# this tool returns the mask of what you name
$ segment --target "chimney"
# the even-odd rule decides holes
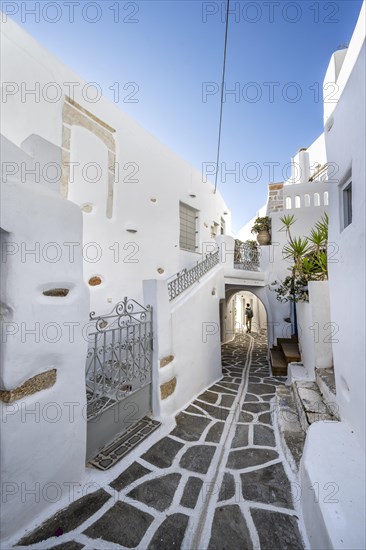
[[[310,176],[310,166],[309,153],[307,152],[307,148],[301,148],[292,160],[292,171],[291,182],[296,184],[301,183],[308,183]]]

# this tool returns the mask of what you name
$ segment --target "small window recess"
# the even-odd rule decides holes
[[[342,185],[341,192],[341,197],[342,219],[342,230],[349,226],[352,222],[353,213],[352,210],[352,179],[350,178]]]

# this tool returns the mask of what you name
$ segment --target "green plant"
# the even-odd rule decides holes
[[[286,302],[290,301],[293,302],[306,301],[308,300],[307,285],[307,280],[301,277],[295,278],[291,276],[287,276],[283,281],[279,282],[275,280],[269,288],[277,293],[277,300],[281,302]]]
[[[235,239],[234,258],[234,262],[237,263],[243,262],[244,254],[244,249],[249,247],[249,256],[253,261],[257,259],[258,253],[258,243],[254,240],[247,240],[244,242],[238,239]]]
[[[256,250],[258,249],[258,245],[257,241],[253,240],[249,240],[249,239],[245,241],[245,245],[246,244],[251,248]]]
[[[305,237],[293,237],[291,233],[291,228],[296,221],[293,215],[286,215],[281,218],[282,226],[280,231],[286,231],[288,242],[283,249],[283,256],[285,260],[290,260],[292,265],[289,268],[291,274],[282,282],[273,281],[272,288],[277,294],[277,299],[282,302],[290,301],[295,302],[300,301],[304,301],[308,300],[307,287],[309,281],[319,281],[328,279],[327,260],[328,228],[329,217],[325,212],[323,216],[315,225],[311,230],[309,236]]]
[[[243,245],[243,241],[239,240],[240,239],[235,239],[234,252],[234,261],[235,263],[239,263],[240,262],[241,254],[241,246]]]
[[[269,231],[271,227],[271,222],[270,217],[267,216],[263,217],[257,217],[255,220],[250,233],[257,234],[262,231]]]

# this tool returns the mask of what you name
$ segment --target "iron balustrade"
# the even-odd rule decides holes
[[[259,271],[260,259],[260,250],[250,244],[243,242],[235,242],[234,261],[234,269],[240,269],[250,271]]]
[[[325,164],[319,167],[313,174],[309,179],[310,182],[317,181],[323,181],[327,179],[327,173],[329,164],[327,163],[325,163]]]
[[[117,303],[112,312],[106,315],[96,316],[94,311],[89,314],[92,325],[88,332],[89,349],[87,355],[86,375],[87,415],[89,421],[129,395],[151,383],[152,351],[153,332],[152,323],[152,309],[148,306],[144,307],[133,300],[125,297],[123,301]]]
[[[186,268],[177,273],[174,279],[168,282],[168,291],[169,301],[171,301],[177,297],[188,288],[196,282],[216,265],[219,263],[219,250],[208,254],[204,259],[188,270]]]

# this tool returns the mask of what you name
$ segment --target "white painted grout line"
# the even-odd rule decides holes
[[[94,539],[90,538],[82,534],[80,534],[72,540],[76,540],[75,541],[85,545],[85,547],[81,550],[131,550],[126,547],[112,542],[106,541],[103,539]]]
[[[240,403],[245,395],[245,391],[248,383],[249,370],[248,365],[250,365],[251,355],[254,343],[254,339],[250,337],[250,343],[248,348],[246,361],[243,370],[242,381],[231,409],[234,413],[231,417],[231,421],[225,427],[220,442],[221,451],[213,466],[215,466],[215,472],[212,481],[213,487],[220,487],[224,474],[224,469],[230,449],[230,445],[235,433],[236,425],[235,418],[238,411],[240,412]],[[211,533],[211,529],[217,498],[216,492],[208,495],[207,499],[200,511],[196,529],[189,539],[184,541],[184,543],[190,543],[189,546],[183,545],[188,550],[191,548],[204,549],[209,543]]]
[[[260,550],[261,546],[260,545],[260,541],[258,533],[253,519],[250,510],[249,506],[243,505],[240,508],[246,522],[247,526],[253,545],[253,550]]]
[[[253,423],[250,423],[248,427],[248,446],[252,446],[254,445],[253,440],[254,442],[254,430]]]

